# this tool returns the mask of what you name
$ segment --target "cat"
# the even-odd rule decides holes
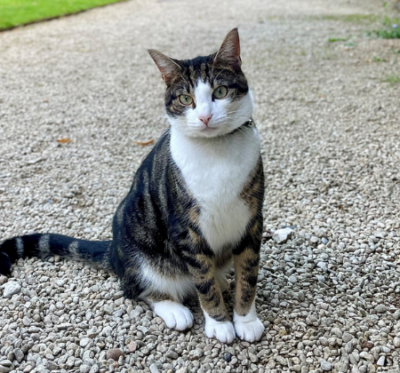
[[[0,246],[0,273],[10,274],[11,264],[19,258],[37,256],[43,259],[53,254],[96,263],[117,273],[126,298],[145,300],[168,327],[183,331],[193,325],[193,314],[182,303],[185,298],[197,295],[205,317],[205,332],[208,338],[215,338],[224,343],[231,343],[236,335],[243,340],[253,343],[261,338],[264,328],[256,313],[255,298],[263,224],[262,210],[264,194],[264,178],[259,135],[252,121],[253,99],[241,66],[239,33],[233,28],[227,35],[217,53],[188,60],[172,59],[155,50],[148,51],[160,71],[166,85],[165,106],[170,126],[155,145],[137,170],[130,190],[117,209],[112,223],[113,241],[86,241],[56,234],[34,234],[6,239]],[[233,260],[236,282],[233,322],[228,311],[222,294],[230,289],[225,275],[232,266]]]

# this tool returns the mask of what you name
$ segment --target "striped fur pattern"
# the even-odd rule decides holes
[[[229,344],[237,336],[250,342],[260,339],[264,328],[257,316],[254,303],[263,223],[262,210],[264,191],[264,178],[260,150],[260,140],[256,128],[245,125],[251,118],[253,107],[252,96],[241,68],[238,31],[234,28],[227,36],[218,52],[208,56],[182,61],[171,59],[154,50],[149,51],[161,72],[166,85],[165,106],[172,127],[162,136],[137,170],[130,190],[117,209],[113,221],[113,241],[96,242],[80,240],[55,234],[37,234],[13,238],[3,242],[0,247],[0,273],[9,273],[12,261],[34,255],[43,259],[55,254],[77,260],[85,260],[113,270],[119,277],[125,296],[130,299],[145,299],[170,328],[185,330],[193,325],[193,315],[182,303],[188,296],[198,296],[206,321],[205,331],[207,336]],[[236,272],[236,287],[233,324],[222,294],[230,292],[225,273],[233,264]],[[183,104],[181,95],[187,96]]]

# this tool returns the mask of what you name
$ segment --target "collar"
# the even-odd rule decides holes
[[[224,136],[229,135],[231,135],[240,131],[244,129],[244,128],[251,127],[255,127],[255,124],[252,118],[250,118],[250,119],[237,128],[231,132],[228,133]]]

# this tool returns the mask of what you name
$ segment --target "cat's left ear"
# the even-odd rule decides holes
[[[150,55],[156,64],[160,71],[163,79],[167,85],[171,82],[172,78],[181,73],[181,67],[174,61],[170,58],[158,51],[150,49],[148,51]]]
[[[234,70],[241,70],[240,46],[240,42],[239,37],[238,30],[239,29],[235,28],[229,32],[225,38],[221,46],[214,59],[214,66],[222,65],[223,66],[229,66],[234,68]]]

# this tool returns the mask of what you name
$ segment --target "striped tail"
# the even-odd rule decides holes
[[[0,274],[10,274],[11,265],[20,258],[33,257],[37,257],[44,259],[52,255],[56,255],[80,261],[86,261],[100,264],[104,266],[108,266],[106,254],[112,241],[94,241],[82,240],[57,234],[33,234],[13,238],[6,240],[0,244]]]

